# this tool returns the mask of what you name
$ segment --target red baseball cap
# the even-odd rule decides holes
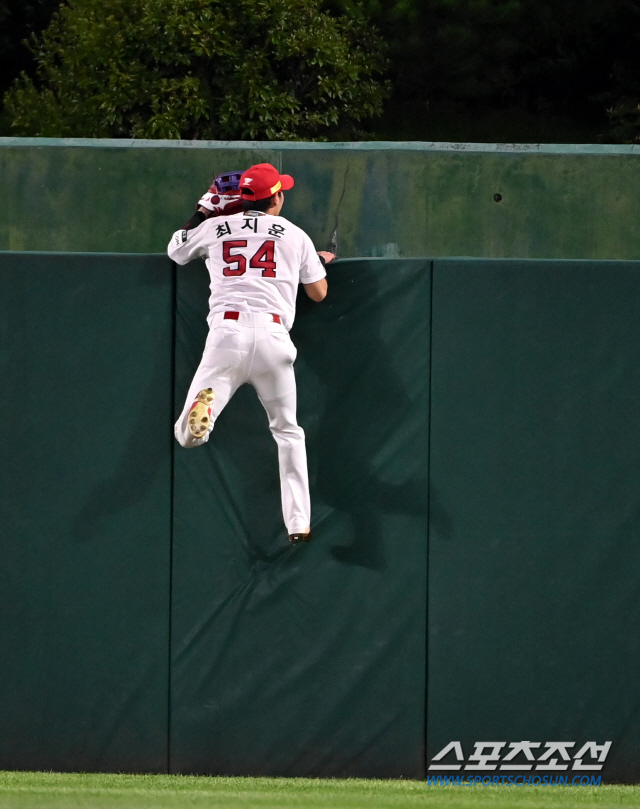
[[[290,190],[294,185],[294,179],[288,175],[281,175],[275,167],[268,163],[263,163],[252,166],[242,174],[239,185],[242,199],[247,200],[259,200],[269,198],[279,191]]]

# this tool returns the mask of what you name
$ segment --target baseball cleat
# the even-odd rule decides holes
[[[189,413],[188,421],[189,431],[194,438],[198,439],[202,439],[211,431],[213,424],[211,416],[211,407],[215,398],[212,388],[208,388],[202,390],[198,393]]]
[[[292,544],[299,544],[303,542],[308,542],[311,540],[312,534],[310,530],[306,532],[299,532],[293,533],[289,535],[289,542]]]

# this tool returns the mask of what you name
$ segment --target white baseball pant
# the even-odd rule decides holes
[[[259,398],[268,415],[270,429],[278,447],[283,518],[289,534],[306,531],[310,524],[310,500],[304,431],[298,426],[296,418],[296,386],[293,365],[297,352],[284,326],[274,321],[271,314],[239,312],[237,320],[225,319],[223,312],[213,314],[202,359],[191,384],[182,413],[175,425],[175,437],[184,448],[197,447],[208,440],[209,435],[201,439],[194,438],[188,430],[188,414],[200,390],[211,387],[216,395],[212,410],[213,424],[239,386],[247,382],[255,388]]]

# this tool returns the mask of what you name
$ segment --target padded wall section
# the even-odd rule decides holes
[[[166,257],[0,254],[0,383],[1,421],[0,488],[2,551],[0,558],[0,769],[47,770],[164,771],[167,765],[167,722],[171,481],[172,319],[172,266]]]
[[[529,772],[538,775],[603,775],[605,780],[640,780],[640,696],[638,692],[640,600],[640,408],[640,265],[627,263],[435,261],[434,265],[429,600],[428,738],[429,759],[452,740],[461,740],[467,760],[477,741],[539,741],[538,757],[548,741],[573,740],[572,757],[585,742],[614,740],[603,771]],[[582,764],[597,765],[588,754]]]
[[[176,449],[173,589],[171,771],[251,775],[420,777],[424,770],[426,519],[429,371],[430,261],[424,260],[387,262],[363,260],[332,265],[329,275],[329,297],[319,306],[301,299],[293,338],[299,349],[297,364],[300,423],[306,429],[312,490],[314,540],[307,546],[289,547],[280,511],[276,448],[254,390],[243,386],[222,414],[207,446],[193,450]],[[178,269],[177,413],[205,342],[208,288],[206,273],[200,262]]]
[[[458,256],[629,259],[640,258],[640,234],[635,215],[640,206],[640,158],[637,146],[544,146],[473,144],[375,143],[258,143],[20,139],[0,139],[0,184],[6,204],[0,209],[0,249],[138,252],[164,251],[172,233],[190,217],[196,201],[217,173],[268,161],[295,177],[296,185],[287,195],[285,215],[309,233],[319,249],[330,249],[342,256]],[[101,189],[87,206],[87,189]]]

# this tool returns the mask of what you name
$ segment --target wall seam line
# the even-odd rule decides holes
[[[171,774],[172,706],[172,634],[173,574],[174,526],[175,502],[175,442],[172,434],[170,438],[171,444],[170,517],[169,538],[168,624],[167,707],[167,740],[166,769],[167,773]],[[176,376],[176,340],[177,300],[177,274],[176,265],[171,261],[171,351],[170,420],[172,425],[175,398]]]
[[[426,592],[425,609],[425,667],[424,702],[424,775],[426,779],[428,759],[427,755],[428,743],[428,701],[429,679],[429,568],[430,546],[430,502],[431,480],[431,444],[432,422],[433,332],[433,297],[434,259],[429,259],[429,320],[428,383],[428,416],[427,439],[427,509],[426,542],[426,564],[425,587]]]

